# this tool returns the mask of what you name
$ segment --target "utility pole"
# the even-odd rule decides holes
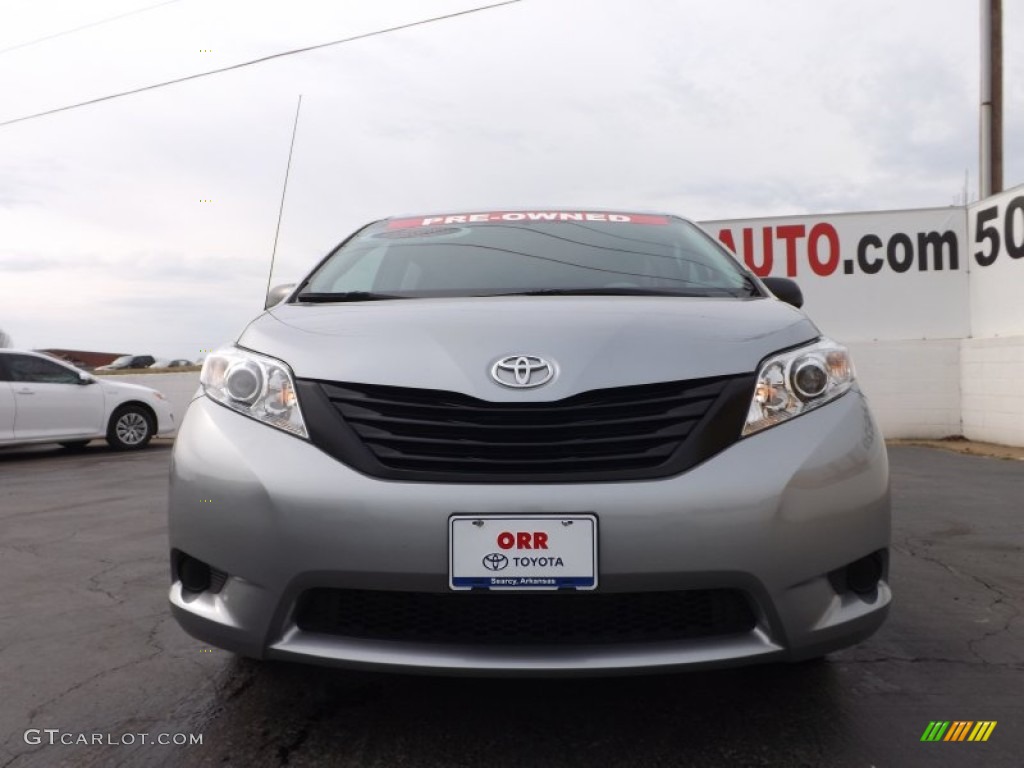
[[[984,198],[1003,191],[1003,115],[1002,18],[1001,0],[980,0],[981,12],[981,77],[980,128],[979,197]]]

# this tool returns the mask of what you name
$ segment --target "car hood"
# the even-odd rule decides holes
[[[591,389],[754,372],[767,354],[818,338],[819,331],[802,312],[773,298],[577,297],[536,296],[398,300],[335,304],[284,304],[263,313],[244,330],[238,345],[285,361],[300,378],[450,390],[489,400],[553,400]],[[538,389],[508,389],[493,382],[489,373],[496,360],[512,355],[536,355],[554,363],[559,375]]]

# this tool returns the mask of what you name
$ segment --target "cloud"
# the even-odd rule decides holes
[[[57,259],[41,257],[29,254],[0,254],[0,274],[7,272],[49,272],[60,266],[61,262]]]
[[[741,0],[719,4],[645,0],[642,11],[618,0],[530,2],[289,58],[0,129],[0,281],[6,294],[0,319],[20,342],[34,346],[79,344],[180,356],[234,333],[259,310],[270,262],[297,95],[304,95],[272,282],[298,278],[352,230],[383,215],[492,205],[583,205],[663,209],[700,219],[947,205],[962,186],[965,166],[976,179],[976,9],[972,4],[869,0],[853,4]],[[209,0],[172,6],[5,54],[4,65],[20,75],[0,82],[0,112],[9,117],[280,51],[470,7],[457,0],[281,4]],[[121,0],[55,1],[44,8],[29,4],[5,20],[0,48],[130,9]],[[1024,182],[1024,49],[1010,32],[1024,24],[1024,9],[1006,4],[1006,183]]]

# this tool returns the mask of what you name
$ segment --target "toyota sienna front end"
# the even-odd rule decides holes
[[[888,609],[889,485],[885,447],[843,345],[824,337],[800,309],[794,284],[759,280],[697,226],[676,216],[602,211],[533,209],[407,216],[376,221],[346,239],[279,303],[258,316],[233,344],[209,355],[174,447],[170,491],[171,607],[181,626],[201,641],[251,657],[390,670],[482,674],[599,674],[813,658],[860,641],[878,629]]]

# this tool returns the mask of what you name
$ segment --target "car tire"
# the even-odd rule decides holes
[[[121,451],[138,450],[144,448],[150,441],[154,432],[154,419],[148,410],[138,405],[127,405],[119,408],[112,414],[108,427],[106,438],[107,442],[113,449]]]
[[[85,448],[91,440],[75,440],[73,441],[64,441],[59,443],[63,448],[69,451],[79,451]]]

